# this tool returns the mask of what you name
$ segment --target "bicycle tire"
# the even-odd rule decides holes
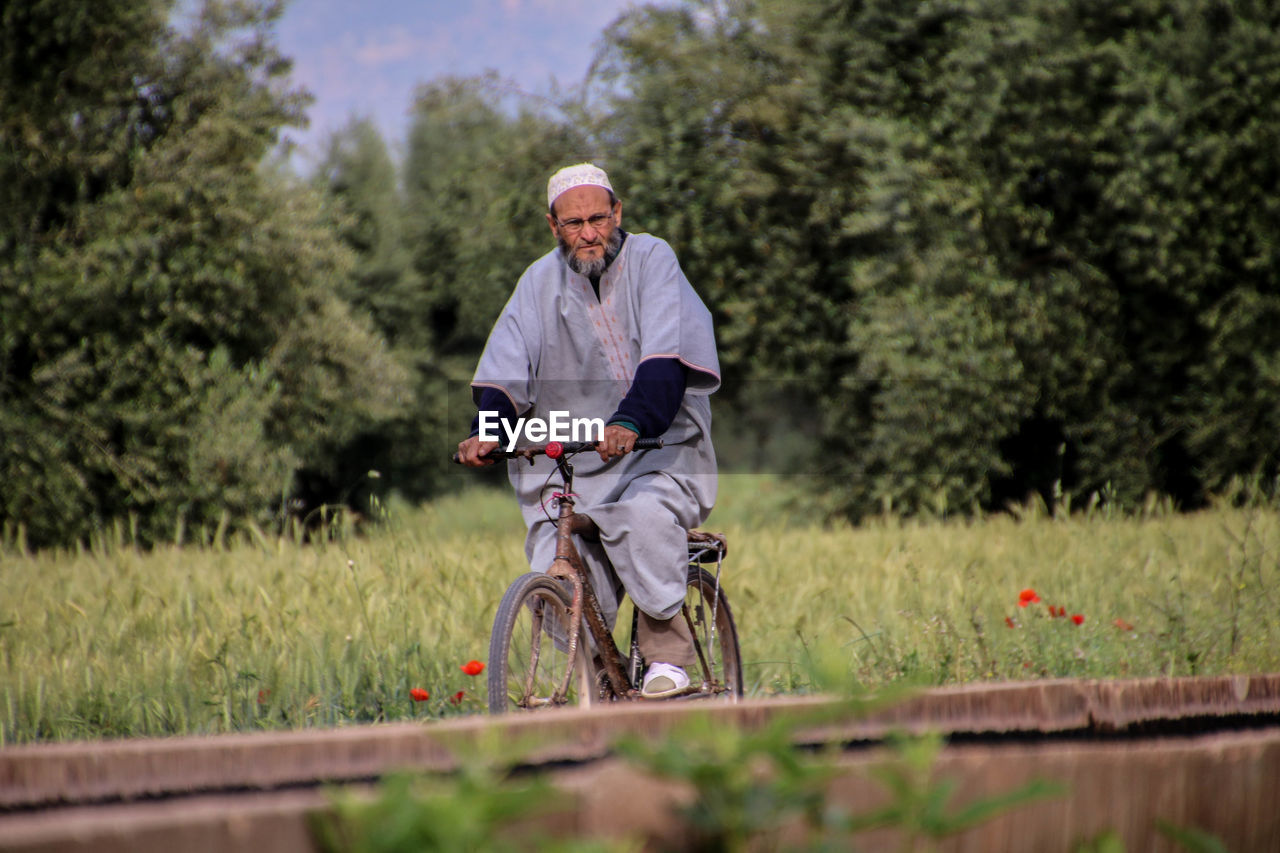
[[[590,662],[589,642],[584,626],[574,664],[575,672],[566,680],[569,664],[566,642],[555,640],[554,632],[564,637],[563,626],[567,626],[572,594],[563,583],[542,573],[529,572],[519,577],[508,586],[495,614],[490,640],[488,678],[488,707],[492,714],[569,706],[589,707],[594,686]],[[551,629],[557,622],[561,628]]]
[[[698,564],[688,566],[686,604],[702,656],[690,674],[701,673],[705,691],[709,690],[733,701],[740,699],[744,692],[743,672],[736,624],[723,587],[717,583],[717,576]]]

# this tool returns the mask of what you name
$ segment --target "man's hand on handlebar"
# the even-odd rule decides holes
[[[603,462],[613,458],[622,456],[632,450],[639,435],[635,432],[618,424],[610,424],[605,427],[602,440],[595,446]]]
[[[489,453],[500,445],[497,441],[481,441],[478,436],[472,436],[458,444],[458,462],[471,467],[481,467],[494,464],[495,459],[487,458]]]
[[[498,446],[498,442],[482,442],[476,435],[459,443],[457,452],[451,455],[453,462],[471,467],[483,467],[498,461],[518,458],[527,459],[531,465],[536,456],[544,455],[553,460],[589,451],[599,452],[606,461],[633,451],[640,451],[661,448],[665,443],[663,438],[639,438],[634,431],[622,427],[606,428],[604,441],[597,443],[587,441],[551,442],[544,444],[532,444],[509,451]]]

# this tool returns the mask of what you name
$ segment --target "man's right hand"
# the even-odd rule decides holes
[[[481,441],[478,436],[472,436],[458,444],[458,461],[462,464],[472,467],[480,467],[494,464],[495,460],[487,458],[489,453],[499,445],[498,441]]]

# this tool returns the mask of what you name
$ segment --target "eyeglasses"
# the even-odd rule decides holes
[[[600,231],[613,221],[612,213],[599,213],[589,217],[585,220],[581,219],[556,220],[560,229],[568,235],[575,235],[583,229],[584,225],[589,225],[594,231]]]

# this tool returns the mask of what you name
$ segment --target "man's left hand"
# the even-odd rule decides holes
[[[639,436],[636,432],[617,424],[610,424],[605,427],[602,440],[595,446],[603,462],[613,458],[622,456],[631,451]]]

